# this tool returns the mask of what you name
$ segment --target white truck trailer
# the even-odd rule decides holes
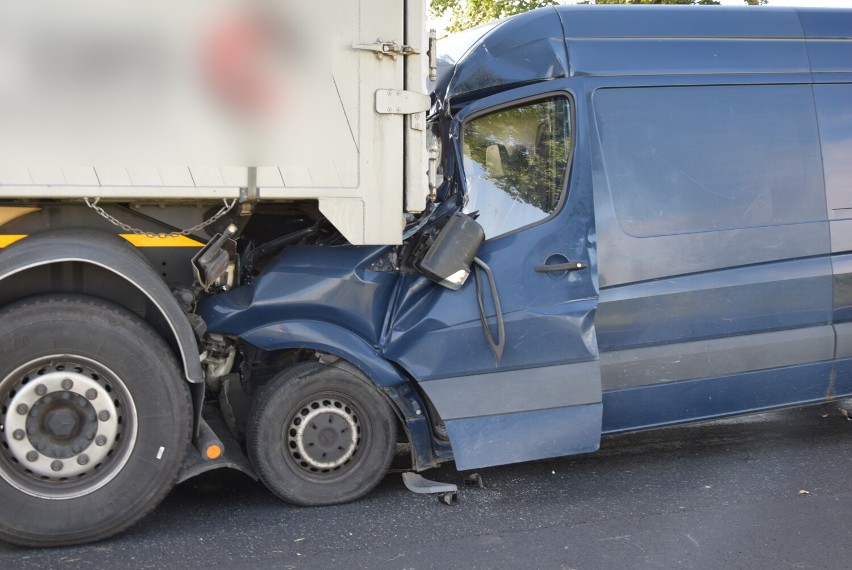
[[[234,366],[235,352],[216,339],[205,338],[203,322],[192,314],[198,295],[231,289],[241,280],[235,239],[267,254],[306,239],[325,244],[400,244],[405,225],[428,206],[430,187],[427,130],[429,55],[423,0],[319,0],[297,6],[279,2],[136,3],[4,4],[0,11],[0,301],[0,402],[0,502],[0,538],[28,545],[68,544],[104,538],[127,527],[153,508],[176,482],[211,468],[229,466],[251,471],[234,439],[226,443],[210,429],[201,412]]]

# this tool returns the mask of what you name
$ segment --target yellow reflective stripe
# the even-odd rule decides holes
[[[26,215],[40,210],[40,208],[32,207],[4,207],[0,206],[0,226]]]
[[[4,248],[26,237],[26,234],[7,234],[3,235],[0,235],[0,248]]]
[[[179,236],[151,237],[143,235],[129,234],[118,234],[123,238],[136,247],[204,247],[203,243],[186,236]],[[27,234],[0,234],[0,249],[4,248],[18,241],[27,237]]]
[[[161,237],[157,236],[152,237],[144,235],[132,234],[118,234],[123,238],[136,247],[204,247],[203,243],[186,236],[165,236]]]

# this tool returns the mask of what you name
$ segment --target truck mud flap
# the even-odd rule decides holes
[[[243,452],[241,447],[226,425],[217,406],[205,404],[200,424],[199,435],[189,447],[176,483],[180,483],[206,472],[216,469],[229,468],[242,472],[257,481],[257,476]],[[215,458],[209,458],[205,456],[205,450],[211,443],[219,446],[220,454]]]

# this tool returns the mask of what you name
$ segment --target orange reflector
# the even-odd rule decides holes
[[[205,451],[207,459],[214,460],[219,458],[222,454],[222,450],[220,446],[214,444],[207,447]]]

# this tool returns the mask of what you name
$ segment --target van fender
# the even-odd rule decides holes
[[[353,366],[382,392],[403,424],[412,447],[412,458],[414,469],[418,471],[436,466],[439,461],[433,452],[431,428],[425,406],[420,395],[413,387],[410,381],[404,376],[374,347],[359,335],[338,325],[326,322],[310,320],[290,320],[267,324],[239,335],[240,339],[262,350],[271,352],[287,349],[305,349],[314,350],[336,356]]]
[[[203,390],[204,377],[194,333],[187,317],[167,286],[145,258],[130,244],[116,235],[86,228],[62,228],[38,233],[15,243],[4,249],[0,258],[0,288],[5,280],[33,268],[68,262],[74,262],[95,266],[113,273],[134,287],[152,303],[169,326],[174,341],[179,350],[186,380]],[[194,397],[197,388],[193,387]]]

